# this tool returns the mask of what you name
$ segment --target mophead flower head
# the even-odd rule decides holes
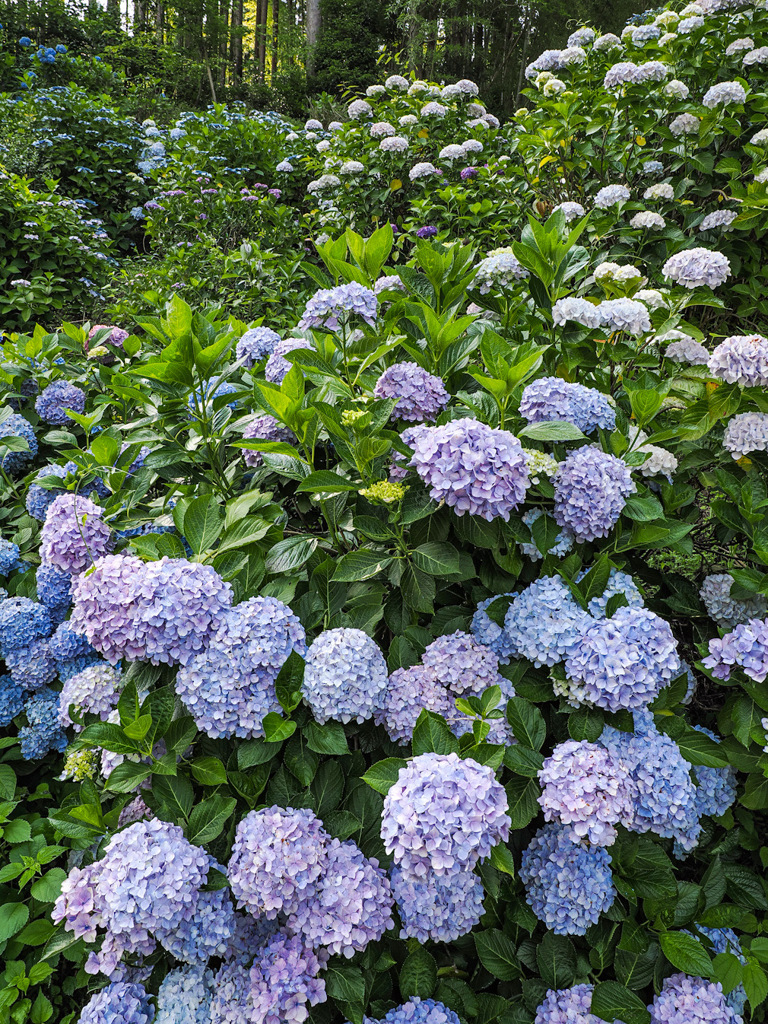
[[[510,594],[492,596],[479,603],[473,617],[471,625],[471,631],[480,644],[487,646],[496,656],[500,665],[508,665],[515,652],[515,648],[505,632],[504,628],[491,618],[487,610],[490,605],[501,597],[511,599],[516,595]]]
[[[572,423],[584,433],[590,433],[599,428],[611,431],[615,428],[615,409],[605,394],[577,383],[571,383],[556,377],[546,377],[538,379],[525,387],[522,393],[519,412],[530,424],[563,419]]]
[[[133,984],[118,981],[108,985],[103,989],[93,995],[83,1009],[79,1018],[79,1024],[150,1024],[154,1019],[154,1009],[149,995],[141,984]]]
[[[348,324],[352,315],[359,315],[368,326],[374,327],[378,314],[378,299],[372,290],[356,282],[339,285],[333,288],[319,290],[307,302],[299,324],[301,329],[312,328],[338,330],[340,326]]]
[[[42,561],[48,563],[64,573],[76,576],[92,566],[97,559],[111,551],[114,543],[111,529],[103,518],[104,510],[87,498],[68,492],[57,496],[49,507],[41,533],[40,557]]]
[[[555,493],[554,517],[558,525],[569,528],[578,542],[590,541],[607,536],[618,521],[627,499],[636,489],[629,468],[622,460],[594,446],[586,446],[571,452],[560,465],[554,477]]]
[[[542,1003],[537,1008],[534,1024],[600,1024],[600,1019],[591,1013],[592,996],[595,986],[588,984],[579,984],[570,988],[557,990],[549,989]]]
[[[321,633],[307,650],[302,692],[316,719],[321,723],[331,720],[346,722],[362,722],[371,717],[387,686],[388,673],[385,659],[377,644],[360,629],[336,628]]]
[[[41,419],[52,425],[63,425],[73,421],[67,410],[71,410],[80,416],[84,412],[86,396],[84,391],[67,381],[61,380],[48,385],[36,399],[35,408]]]
[[[719,252],[700,247],[694,247],[675,254],[666,261],[662,269],[663,275],[674,282],[690,290],[701,287],[715,288],[724,283],[731,274],[730,260]]]
[[[708,367],[713,376],[732,384],[736,383],[748,387],[763,387],[768,385],[768,339],[758,334],[743,336],[732,336],[727,338],[716,347],[709,358]]]
[[[283,339],[276,344],[267,361],[264,371],[265,379],[271,383],[280,384],[291,369],[292,363],[284,358],[287,353],[300,349],[307,349],[311,347],[309,342],[303,339],[293,337]]]
[[[280,340],[279,334],[264,325],[246,330],[239,340],[236,347],[236,356],[238,360],[243,360],[245,366],[250,368],[264,360],[271,355]]]
[[[729,680],[734,667],[739,667],[751,678],[757,682],[762,683],[768,675],[768,620],[753,619],[749,622],[737,625],[732,631],[721,638],[713,638],[709,643],[709,655],[703,659],[703,665],[718,679]],[[2,605],[0,605],[0,620],[2,616]]]
[[[514,599],[505,616],[504,634],[511,653],[517,658],[526,658],[538,666],[544,665],[553,666],[569,655],[583,631],[587,629],[591,620],[588,614],[577,604],[568,588],[561,578],[556,576],[544,576],[535,581]]]
[[[26,597],[13,597],[0,600],[0,651],[4,658],[9,651],[27,647],[35,641],[48,636],[54,629],[47,607]]]
[[[468,934],[479,922],[484,912],[483,901],[485,893],[480,879],[472,870],[453,875],[447,883],[429,874],[422,879],[415,879],[396,866],[391,873],[391,885],[401,922],[400,939],[415,938],[420,942],[434,941],[451,942],[463,935]]]
[[[70,708],[74,706],[78,714],[86,713],[98,715],[102,721],[107,721],[110,714],[117,705],[120,695],[121,673],[105,662],[99,662],[70,677],[63,685],[59,705],[59,720],[63,726],[70,726],[74,724],[70,714]],[[75,724],[75,731],[79,732],[82,727]]]
[[[426,647],[421,662],[443,685],[456,695],[472,694],[479,695],[490,686],[499,686],[503,692],[511,686],[499,672],[497,657],[491,649],[476,641],[474,637],[459,630],[452,634],[439,637]]]
[[[382,373],[373,389],[375,397],[383,399],[397,398],[397,404],[392,414],[395,419],[414,422],[434,421],[449,401],[450,397],[441,379],[429,373],[413,362],[394,363]]]
[[[212,971],[203,965],[197,964],[174,969],[167,974],[160,986],[157,997],[157,1013],[154,1019],[154,1024],[211,1024],[210,1007],[214,992],[214,976]]]
[[[660,992],[649,1007],[651,1024],[741,1024],[741,1018],[728,1006],[720,983],[708,981],[699,977],[694,977],[681,973],[677,973],[666,978]]]
[[[38,444],[33,427],[25,418],[17,414],[12,414],[0,421],[0,441],[9,437],[20,437],[27,443],[27,449],[20,451],[7,450],[0,460],[0,467],[8,473],[14,475],[23,471],[30,462],[34,460],[38,450]]]

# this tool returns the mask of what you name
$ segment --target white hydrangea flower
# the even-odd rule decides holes
[[[593,45],[593,49],[600,51],[610,50],[614,48],[621,47],[622,43],[620,38],[613,33],[605,33],[597,38]]]
[[[768,169],[767,167],[754,176],[754,182],[762,184],[768,182]]]
[[[605,186],[599,190],[594,199],[594,206],[598,209],[606,209],[630,199],[630,190],[625,186],[617,184]]]
[[[373,113],[372,107],[366,101],[358,99],[349,104],[347,111],[349,118],[356,120],[372,117]]]
[[[764,64],[768,62],[768,46],[763,46],[754,49],[746,53],[743,58],[742,62],[745,67],[749,67]]]
[[[408,94],[412,96],[422,95],[430,92],[430,88],[427,82],[420,80],[416,80],[408,87]]]
[[[639,65],[637,71],[637,76],[636,81],[641,83],[662,81],[669,74],[671,69],[661,61],[650,61]]]
[[[404,92],[408,91],[409,83],[407,79],[400,75],[393,75],[386,79],[385,84],[386,90]]]
[[[386,86],[379,84],[374,84],[367,87],[366,91],[366,95],[370,98],[386,94]]]
[[[481,119],[489,128],[496,129],[500,128],[500,122],[498,118],[494,115],[487,112]]]
[[[340,170],[340,174],[350,175],[354,175],[363,173],[365,169],[364,165],[359,161],[353,160],[349,160],[342,163]]]
[[[276,170],[279,172],[288,173],[292,173],[294,169],[291,163],[287,160],[283,160],[277,165]]]
[[[758,131],[750,140],[750,144],[757,146],[764,146],[768,145],[768,128],[765,128]]]
[[[674,454],[663,448],[651,444],[647,444],[648,436],[645,432],[636,427],[630,427],[630,434],[629,439],[634,451],[648,455],[647,459],[641,466],[637,467],[644,477],[664,475],[671,484],[673,475],[678,467],[678,461]]]
[[[465,107],[468,114],[473,117],[483,117],[486,113],[486,109],[481,103],[471,102]]]
[[[677,116],[670,124],[670,130],[673,135],[677,137],[682,135],[697,134],[699,130],[700,119],[694,115],[688,113],[684,113]]]
[[[291,142],[295,141],[299,139],[299,135],[295,132],[289,132],[285,137],[285,141]]]
[[[667,46],[678,38],[677,33],[673,32],[669,32],[663,34],[658,41],[658,45],[661,47],[665,47]]]
[[[399,117],[398,123],[402,126],[412,125],[418,123],[418,117],[413,114],[407,114]]]
[[[476,83],[467,79],[461,79],[456,84],[457,87],[463,95],[475,97],[479,94],[479,89]]]
[[[663,90],[664,95],[670,98],[680,100],[687,100],[690,94],[690,89],[685,83],[676,79],[674,79],[664,85]]]
[[[577,46],[582,47],[593,42],[596,34],[594,29],[590,27],[581,27],[571,34],[567,41],[568,48]]]
[[[409,172],[409,179],[412,181],[439,173],[436,167],[431,162],[419,162],[412,167]]]
[[[576,202],[567,201],[557,205],[553,208],[553,212],[557,210],[562,210],[564,214],[566,223],[570,223],[575,220],[585,215],[585,210],[583,206]]]
[[[407,151],[409,147],[409,140],[401,136],[390,136],[382,139],[379,145],[380,149],[385,152],[403,153]]]
[[[725,210],[718,210],[706,215],[699,226],[699,232],[714,230],[720,228],[727,229],[735,220],[738,216],[738,212]]]
[[[675,11],[667,10],[656,16],[653,23],[663,28],[668,28],[677,24],[679,20],[679,16]]]
[[[482,153],[484,148],[483,145],[479,140],[474,139],[470,139],[462,143],[461,147],[465,154],[474,153]]]
[[[331,146],[330,142],[327,140],[322,140],[316,144],[316,151],[321,154],[330,150]]]
[[[682,19],[677,26],[677,32],[680,34],[689,34],[704,26],[705,20],[703,16],[693,16]]]
[[[586,59],[586,52],[582,46],[569,46],[561,52],[561,61],[564,66],[580,65],[584,63]]]
[[[335,132],[343,128],[343,123],[338,121],[330,121],[328,127],[328,129]]]
[[[304,126],[306,131],[310,131],[317,132],[323,130],[323,124],[318,119],[311,118],[306,121]]]
[[[754,48],[754,40],[750,37],[742,37],[731,42],[726,48],[725,52],[727,56],[732,56],[743,51],[747,51]]]
[[[543,90],[543,95],[547,98],[551,98],[559,95],[566,91],[567,85],[561,80],[556,78],[552,78],[544,84]]]
[[[614,262],[604,261],[595,268],[594,273],[594,279],[600,283],[604,280],[613,280],[615,275],[620,269],[620,265]]]
[[[734,104],[743,104],[746,99],[746,91],[740,83],[735,81],[719,82],[714,85],[707,91],[702,100],[703,105],[711,109],[720,106],[724,107]]]
[[[305,138],[309,140],[313,140],[318,138],[318,136],[317,132],[311,131],[305,133]]]
[[[641,289],[635,293],[634,298],[642,302],[652,310],[660,308],[667,304],[664,296],[659,290],[653,289]]]
[[[336,175],[330,174],[324,174],[318,179],[310,182],[307,187],[307,191],[311,194],[315,194],[330,189],[340,187],[341,183],[340,179]]]
[[[461,91],[455,83],[454,84],[450,84],[443,87],[440,93],[440,99],[446,102],[450,101],[461,95]]]
[[[445,116],[447,112],[447,108],[443,105],[434,101],[430,101],[421,108],[421,115],[424,117],[437,117],[441,118]]]
[[[444,160],[453,161],[459,159],[463,160],[465,155],[462,146],[457,144],[449,144],[442,148],[439,153],[439,158]]]
[[[641,211],[631,218],[630,222],[630,226],[637,229],[658,230],[663,230],[666,226],[666,222],[662,216],[657,213],[650,211]]]
[[[376,122],[370,126],[369,133],[372,138],[382,138],[386,136],[392,136],[396,134],[396,129],[388,122],[384,121],[382,122]]]

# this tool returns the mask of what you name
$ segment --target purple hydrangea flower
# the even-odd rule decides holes
[[[662,269],[663,276],[690,290],[700,287],[717,288],[731,275],[730,260],[721,253],[700,247],[696,247],[679,252],[668,259]]]
[[[422,944],[428,940],[450,942],[470,932],[479,922],[484,912],[483,902],[484,892],[482,882],[473,872],[467,871],[451,876],[450,881],[446,883],[430,874],[419,880],[413,879],[399,868],[393,868],[391,875],[392,889],[402,924],[400,935],[402,939],[415,938]]]
[[[707,981],[701,978],[679,973],[666,978],[660,992],[648,1008],[651,1015],[651,1024],[741,1024],[741,1018],[728,1006],[720,983]]]
[[[116,326],[100,325],[94,325],[89,332],[85,347],[87,352],[90,342],[97,340],[96,336],[99,332],[107,330],[111,332],[109,335],[98,341],[99,346],[110,344],[122,349],[125,341],[129,336],[129,332]]]
[[[642,710],[655,698],[659,691],[682,671],[677,645],[668,623],[646,609],[626,607],[618,608],[612,618],[599,620],[588,626],[577,640],[566,657],[565,670],[571,685],[571,691],[576,699],[615,712],[623,709]]]
[[[293,365],[283,357],[288,353],[300,349],[310,349],[310,344],[306,340],[298,338],[287,338],[278,342],[267,361],[264,372],[265,380],[280,385]]]
[[[265,414],[257,417],[245,428],[242,435],[244,440],[256,439],[273,442],[282,442],[293,444],[296,439],[294,433],[282,424],[275,417]],[[255,450],[243,449],[244,460],[247,466],[257,468],[263,465],[263,456],[261,452]]]
[[[748,455],[754,451],[768,451],[768,414],[756,412],[745,412],[734,416],[728,421],[723,438],[723,447],[732,454],[733,459],[737,460]]]
[[[515,652],[514,646],[502,626],[491,619],[486,610],[490,604],[502,597],[511,599],[516,595],[510,594],[492,596],[479,603],[472,619],[471,630],[476,639],[482,644],[490,648],[496,656],[500,665],[508,665]]]
[[[407,464],[408,460],[406,456],[396,451],[392,451],[392,460],[389,471],[389,480],[395,482],[403,480],[407,477],[408,471]],[[422,430],[428,429],[425,424],[419,424],[415,426],[407,428],[400,434],[400,438],[403,443],[410,447],[414,446],[415,439]]]
[[[743,386],[768,386],[768,339],[758,334],[744,336],[732,336],[727,338],[716,347],[709,358],[708,367],[713,376],[732,384],[737,383]]]
[[[436,237],[438,233],[437,227],[432,226],[424,226],[417,229],[416,234],[419,239],[426,239]]]
[[[266,1024],[300,1024],[308,1018],[307,1003],[311,1006],[324,1002],[326,998],[325,981],[316,977],[325,965],[326,956],[322,953],[318,956],[297,937],[290,937],[278,932],[259,952],[249,973],[252,1014],[248,1019]]]
[[[556,746],[552,754],[547,758],[537,776],[543,790],[538,799],[546,821],[555,821],[567,826],[568,833],[576,842],[585,839],[597,846],[611,846],[617,837],[615,825],[620,823],[628,827],[632,819],[636,788],[628,769],[621,760],[612,756],[605,748],[593,743],[570,740]]]
[[[446,880],[458,873],[472,869],[478,861],[488,857],[493,846],[508,838],[510,824],[505,791],[496,779],[492,769],[468,759],[462,760],[454,753],[446,755],[427,753],[413,758],[399,773],[398,778],[385,797],[381,825],[381,834],[387,852],[392,854],[395,862],[411,879],[421,880],[431,873]]]
[[[589,926],[597,923],[601,915],[610,909],[616,897],[610,865],[611,857],[606,849],[573,842],[564,826],[552,823],[539,830],[523,854],[519,875],[526,888],[526,897],[537,918],[558,935],[584,935]]]
[[[259,326],[247,330],[238,341],[236,348],[236,359],[244,361],[244,365],[250,368],[270,356],[281,339],[276,332],[264,326]]]
[[[441,379],[429,373],[413,362],[403,362],[394,364],[385,370],[379,378],[374,389],[374,396],[381,399],[397,398],[397,404],[393,412],[393,418],[415,422],[434,421],[451,399]]]
[[[555,492],[555,519],[558,525],[569,528],[578,542],[590,541],[607,536],[620,517],[628,496],[637,490],[629,469],[621,459],[604,452],[596,446],[587,446],[571,452],[559,466],[554,478]]]
[[[594,985],[580,984],[570,988],[557,990],[550,989],[542,1003],[537,1008],[534,1024],[600,1024],[600,1019],[591,1013],[592,996],[594,989]],[[618,1020],[615,1024],[621,1024]]]
[[[490,686],[499,686],[503,692],[510,690],[510,684],[498,671],[498,659],[493,651],[479,643],[469,634],[459,631],[440,637],[427,646],[422,659],[423,665],[432,672],[439,681],[456,695],[474,694],[479,695]]]
[[[73,611],[70,621],[73,628],[86,636],[92,647],[113,664],[122,658],[150,661],[154,664],[185,664],[200,651],[206,648],[231,604],[232,590],[210,566],[179,559],[167,559],[146,563],[131,555],[116,555],[99,559],[92,573],[79,577],[73,584]]]
[[[735,629],[720,639],[716,638],[709,641],[709,654],[702,662],[715,678],[729,680],[734,666],[741,667],[748,676],[757,682],[762,683],[768,675],[768,619],[762,620],[754,619],[747,623],[737,625]],[[2,605],[0,605],[0,620],[2,617]]]
[[[584,433],[590,433],[599,428],[611,431],[615,428],[615,410],[606,395],[577,383],[570,383],[555,377],[545,377],[537,380],[526,386],[522,394],[519,412],[530,424],[555,420],[564,420],[572,423]]]
[[[307,652],[302,692],[305,700],[310,707],[316,720],[322,724],[329,720],[360,723],[371,717],[387,686],[388,673],[385,659],[375,642],[360,629],[336,628],[320,633]]]
[[[299,620],[286,605],[272,597],[257,597],[241,603],[223,615],[206,649],[198,653],[179,671],[176,681],[176,691],[202,731],[213,737],[264,737],[263,720],[270,711],[279,714],[281,710],[275,690],[275,683],[280,670],[293,650],[302,655],[306,652],[305,633]]]
[[[119,982],[115,982],[94,994],[83,1009],[79,1018],[79,1024],[149,1024],[154,1018],[154,1010],[150,997],[142,985]]]
[[[492,428],[479,421],[465,418],[441,426],[422,429],[413,440],[414,455],[411,462],[426,485],[433,500],[447,503],[460,517],[467,513],[480,516],[488,521],[500,517],[508,522],[510,512],[523,502],[529,481],[529,474],[522,446],[517,438],[507,431]]]
[[[513,656],[526,658],[538,666],[544,665],[553,666],[569,656],[581,635],[591,622],[589,615],[579,607],[565,583],[558,577],[541,577],[514,599],[505,616],[504,635]]]
[[[28,449],[21,451],[6,451],[0,459],[0,465],[4,471],[10,474],[16,474],[24,470],[29,462],[33,460],[37,454],[38,444],[34,431],[30,423],[23,416],[16,414],[11,414],[0,422],[0,441],[9,437],[20,437],[27,443]]]
[[[712,928],[697,924],[695,928],[711,941],[713,953],[717,955],[727,952],[736,956],[743,965],[747,962],[746,958],[743,954],[740,942],[735,932],[729,928]],[[726,1004],[737,1014],[743,1014],[746,1002],[746,992],[744,986],[741,984],[726,995]]]
[[[53,425],[63,425],[73,421],[66,409],[71,410],[80,415],[84,412],[86,396],[84,391],[67,381],[60,380],[48,385],[36,399],[35,408],[42,420]]]
[[[325,329],[335,331],[343,324],[348,323],[351,315],[360,315],[370,328],[374,326],[378,315],[378,300],[374,292],[356,282],[351,282],[327,289],[321,289],[308,300],[298,326],[302,329],[311,328]]]
[[[63,572],[75,576],[85,571],[98,559],[111,551],[114,544],[110,527],[103,519],[103,509],[86,498],[67,492],[56,497],[49,508],[41,533],[40,555],[42,560]]]
[[[379,704],[374,710],[374,719],[377,725],[383,725],[392,741],[404,745],[410,743],[417,720],[423,708],[435,712],[447,719],[452,712],[452,703],[447,690],[439,681],[431,670],[421,665],[415,665],[408,668],[397,669],[391,674],[387,687],[380,697]]]
[[[86,712],[98,715],[102,721],[108,721],[110,713],[116,708],[120,694],[121,673],[105,662],[99,662],[70,677],[63,685],[59,705],[59,720],[63,726],[74,726],[76,733],[83,728],[72,721],[69,710],[73,705],[80,714]]]

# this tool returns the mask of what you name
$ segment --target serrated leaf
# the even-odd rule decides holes
[[[499,929],[490,929],[485,931],[475,932],[474,937],[475,945],[479,959],[485,969],[495,977],[503,981],[511,981],[520,977],[522,972],[511,940]]]
[[[399,974],[399,984],[402,997],[406,1000],[413,996],[417,996],[422,999],[431,998],[437,982],[437,966],[434,958],[425,948],[420,948],[411,953],[405,960]]]
[[[408,764],[404,759],[391,757],[377,762],[370,767],[362,777],[366,783],[379,793],[386,795],[391,787],[397,780],[400,770]]]

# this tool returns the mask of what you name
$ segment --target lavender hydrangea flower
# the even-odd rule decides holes
[[[737,211],[719,210],[706,215],[699,226],[699,231],[702,232],[713,230],[720,228],[727,229],[737,219],[738,215]]]
[[[615,428],[615,410],[606,396],[596,390],[577,383],[571,383],[556,377],[545,377],[536,380],[523,389],[520,404],[520,413],[530,424],[555,420],[565,420],[572,423],[584,433],[590,433],[599,428],[611,431]]]
[[[59,703],[59,720],[63,726],[74,726],[76,732],[80,731],[82,727],[74,723],[68,711],[73,705],[78,713],[86,712],[98,715],[102,721],[107,721],[110,714],[117,705],[120,694],[121,673],[105,662],[100,662],[86,668],[81,672],[70,677],[63,685]]]
[[[744,336],[732,336],[727,338],[715,348],[709,360],[708,367],[713,376],[732,384],[737,383],[743,386],[768,386],[768,339],[758,334]]]
[[[264,371],[265,380],[280,385],[294,364],[284,358],[287,353],[300,349],[310,349],[310,343],[304,339],[296,338],[287,338],[278,342],[268,359]]]
[[[63,572],[75,576],[85,571],[98,559],[112,550],[113,540],[109,525],[103,520],[103,509],[88,499],[71,493],[64,493],[55,498],[48,510],[41,534],[40,556],[42,561],[48,563]]]
[[[514,282],[529,277],[529,271],[521,265],[515,256],[511,247],[492,249],[486,258],[481,261],[477,268],[476,282],[479,288],[480,294],[486,294],[493,290],[509,288]]]
[[[709,641],[709,654],[702,662],[715,678],[728,680],[734,667],[741,667],[748,676],[757,682],[762,683],[768,675],[768,619],[762,620],[754,619],[747,623],[737,625],[735,629],[720,639],[716,638]],[[2,613],[2,605],[0,605],[0,617]]]
[[[768,602],[762,594],[756,594],[745,600],[733,599],[730,593],[734,580],[730,574],[724,573],[707,576],[699,592],[708,614],[720,628],[730,630],[740,623],[745,623],[752,619],[763,617],[768,613]]]
[[[58,708],[59,694],[48,688],[43,688],[30,695],[23,708],[29,725],[20,728],[18,736],[22,758],[26,760],[37,760],[51,751],[61,753],[67,748],[67,740],[66,734],[60,727],[58,719]]]
[[[0,459],[0,465],[5,472],[14,475],[24,470],[28,463],[34,459],[38,450],[38,443],[32,426],[25,418],[17,414],[11,414],[0,422],[0,443],[4,438],[13,437],[19,437],[26,441],[28,448],[22,451],[6,451]]]
[[[640,83],[642,79],[639,67],[635,62],[629,61],[622,61],[611,66],[605,74],[603,82],[603,87],[609,91],[618,90],[625,86]]]
[[[592,996],[594,989],[594,985],[580,984],[567,989],[554,990],[549,989],[542,1003],[537,1008],[534,1024],[600,1024],[600,1019],[591,1013]]]
[[[53,630],[53,625],[46,607],[25,597],[4,598],[0,603],[0,652],[5,658],[11,650],[27,647],[35,641],[50,635]]]
[[[611,331],[623,331],[632,335],[636,336],[649,332],[651,328],[651,322],[647,308],[643,303],[626,297],[604,300],[598,305],[598,314],[601,320],[601,326]]]
[[[711,109],[719,106],[723,107],[742,104],[746,101],[746,91],[740,83],[735,81],[717,83],[709,88],[705,94],[702,101],[703,105]]]
[[[408,473],[407,465],[408,457],[393,449],[392,456],[392,460],[389,471],[389,477],[390,481],[395,482],[403,480],[407,477]],[[426,424],[419,424],[415,426],[407,428],[400,434],[400,438],[403,443],[410,447],[414,446],[415,439],[421,431],[427,429]]]
[[[529,478],[525,457],[519,440],[509,432],[492,428],[479,421],[467,418],[452,421],[444,426],[425,428],[413,439],[414,454],[411,461],[435,501],[443,501],[460,516],[466,513],[480,516],[488,521],[501,516],[507,522],[510,512],[524,500]]]
[[[305,896],[288,920],[290,932],[298,933],[307,944],[314,949],[323,948],[330,954],[341,954],[348,958],[361,951],[371,942],[379,940],[395,924],[392,917],[393,897],[388,878],[375,859],[367,859],[353,842],[342,842],[335,838],[327,844],[325,866],[313,892]]]
[[[543,790],[538,799],[546,821],[555,821],[567,826],[568,833],[575,842],[585,839],[597,846],[611,846],[617,837],[615,825],[620,823],[628,827],[632,819],[635,786],[628,769],[621,760],[612,756],[605,748],[593,743],[570,740],[556,746],[552,754],[547,758],[537,776]]]
[[[673,119],[670,125],[670,132],[676,137],[683,135],[697,134],[700,126],[700,119],[694,115],[689,113],[682,113]]]
[[[597,329],[601,326],[603,321],[599,306],[583,298],[577,297],[566,297],[556,301],[552,308],[552,315],[555,324],[562,325],[570,321],[578,323],[585,327],[592,329]]]
[[[711,357],[706,347],[691,337],[687,336],[681,339],[672,341],[666,348],[665,357],[677,362],[685,362],[691,365],[706,365]]]
[[[27,493],[26,507],[29,514],[40,521],[44,522],[48,509],[58,495],[63,494],[63,488],[43,488],[37,481],[55,476],[64,480],[70,471],[76,468],[74,463],[68,463],[64,466],[50,464],[39,470]]]
[[[608,209],[618,204],[628,201],[630,197],[630,191],[625,185],[608,185],[601,188],[597,193],[594,199],[594,206],[598,209]]]
[[[602,619],[606,617],[608,603],[613,596],[620,594],[624,597],[629,607],[634,608],[640,608],[644,606],[643,596],[631,576],[612,567],[609,575],[609,579],[602,594],[591,598],[588,604],[589,614],[595,619]],[[586,574],[586,569],[576,577],[578,583]]]
[[[224,888],[215,891],[199,893],[192,920],[183,920],[171,923],[158,935],[161,945],[177,960],[188,963],[206,963],[211,956],[223,957],[227,951],[235,931],[235,916],[228,890]],[[213,862],[211,866],[221,870],[221,866]]]
[[[233,895],[253,915],[274,919],[278,914],[289,915],[295,913],[302,900],[312,895],[327,865],[326,843],[331,839],[310,810],[272,807],[249,813],[238,825],[228,870],[228,875]]]
[[[84,391],[67,381],[55,381],[46,387],[36,399],[35,408],[39,416],[46,422],[53,425],[63,425],[73,420],[66,410],[71,410],[78,414],[83,414],[85,407],[86,396]]]
[[[246,330],[239,340],[236,347],[236,359],[244,361],[244,365],[250,368],[270,356],[281,339],[276,332],[264,326],[259,326]]]
[[[83,1009],[79,1018],[79,1024],[149,1024],[154,1018],[154,1010],[149,996],[142,985],[119,982],[115,982],[94,994]]]
[[[365,1024],[461,1024],[458,1015],[442,1003],[433,999],[421,999],[417,996],[412,996],[407,1002],[390,1010],[379,1022],[366,1019]]]
[[[329,720],[362,722],[371,717],[387,684],[388,673],[384,657],[375,642],[360,629],[336,628],[321,633],[307,650],[303,686],[303,694],[315,717],[322,724]]]
[[[472,872],[465,872],[451,876],[450,883],[444,884],[440,879],[430,876],[420,880],[415,880],[398,868],[393,868],[391,875],[392,892],[395,899],[402,924],[400,939],[415,938],[420,942],[433,941],[450,942],[470,932],[479,922],[484,912],[483,902],[484,892],[482,881]]]
[[[214,992],[214,977],[212,971],[198,964],[172,970],[166,976],[160,986],[157,997],[157,1013],[153,1024],[211,1024],[210,1007]]]
[[[741,1018],[728,1006],[720,983],[707,981],[701,978],[679,973],[666,978],[660,992],[648,1008],[651,1015],[651,1024],[741,1024]]]
[[[589,446],[572,451],[560,465],[554,477],[555,493],[554,517],[559,526],[569,528],[578,542],[591,541],[608,535],[620,517],[628,496],[636,490],[630,471],[623,461],[595,446]]]
[[[573,842],[564,826],[552,823],[539,830],[523,854],[519,875],[526,888],[526,898],[537,918],[558,935],[582,935],[613,905],[616,895],[610,866],[611,858],[606,849]]]
[[[13,680],[25,690],[37,690],[53,682],[57,674],[56,664],[50,651],[50,646],[46,640],[37,640],[28,647],[11,650],[5,653],[6,666]]]
[[[328,289],[321,289],[308,300],[299,323],[300,328],[321,328],[329,330],[338,330],[341,325],[348,323],[351,315],[358,314],[371,328],[375,325],[378,314],[378,300],[374,292],[356,282],[351,282]]]
[[[651,831],[664,838],[674,838],[686,852],[694,848],[699,839],[700,829],[695,787],[690,774],[690,766],[673,740],[656,729],[652,714],[647,712],[634,712],[635,731],[631,734],[609,727],[604,729],[599,742],[628,768],[635,784],[635,795],[629,829],[641,833]]]
[[[676,643],[668,624],[646,608],[620,607],[611,618],[599,620],[588,626],[575,643],[566,657],[565,669],[576,699],[614,712],[622,709],[642,710],[653,700],[661,689],[682,671]]]
[[[507,796],[491,769],[468,758],[462,760],[454,753],[446,755],[427,753],[413,758],[399,773],[398,778],[385,797],[381,825],[381,834],[387,852],[392,854],[395,862],[411,879],[420,880],[431,874],[446,879],[474,867],[477,862],[488,857],[493,846],[509,837],[510,819],[506,812]]]
[[[431,670],[422,665],[416,665],[398,669],[393,672],[373,714],[375,723],[384,727],[393,743],[410,744],[416,723],[422,710],[427,709],[448,718],[452,709],[448,691],[439,681]]]
[[[680,252],[669,258],[662,268],[663,275],[681,286],[690,290],[700,287],[715,288],[724,283],[731,273],[730,261],[721,253],[701,247],[694,247]]]
[[[317,977],[326,962],[326,955],[318,956],[297,937],[291,937],[278,933],[262,948],[250,970],[250,999],[252,1007],[252,1021],[264,1024],[285,1024],[290,1021],[299,1024],[308,1018],[307,1003],[311,1006],[324,1002],[326,998],[325,981]]]
[[[96,340],[99,333],[103,331],[111,332],[105,337],[98,341],[99,346],[103,346],[109,344],[122,349],[126,340],[129,336],[129,332],[116,326],[110,325],[94,325],[90,330],[85,345],[86,352],[88,350],[90,343]]]
[[[77,578],[73,585],[73,611],[70,621],[74,630],[86,636],[92,647],[114,665],[122,658],[149,661],[154,664],[184,664],[207,646],[231,604],[232,590],[210,566],[179,559],[164,558],[156,562],[145,563],[129,554],[99,558],[92,573]]]
[[[511,686],[498,671],[498,659],[492,650],[476,642],[472,636],[461,631],[438,638],[428,645],[422,658],[423,665],[430,670],[441,683],[457,695],[469,694],[480,694],[490,686],[499,686],[503,692]]]
[[[564,582],[558,577],[546,576],[537,580],[516,597],[507,612],[504,626],[505,638],[514,656],[527,658],[537,666],[544,665],[552,666],[563,660],[570,653],[582,632],[589,626],[590,618],[576,603]]]
[[[244,440],[258,439],[263,441],[280,442],[292,444],[296,441],[294,433],[269,414],[265,414],[255,418],[244,430],[242,435]],[[252,468],[257,468],[263,465],[263,455],[259,450],[243,449],[243,456],[246,465]]]
[[[490,604],[500,597],[513,598],[514,594],[492,596],[479,603],[472,619],[471,630],[476,639],[482,644],[490,648],[497,657],[500,665],[505,665],[509,663],[515,649],[502,626],[491,619],[486,610]]]
[[[397,404],[393,412],[393,418],[414,422],[434,421],[451,398],[440,378],[429,373],[413,362],[394,363],[382,373],[374,388],[374,396],[381,399],[397,398]]]
[[[730,766],[719,768],[696,765],[693,769],[696,785],[695,798],[697,815],[702,816],[721,816],[732,806],[736,799],[738,789],[736,771]],[[719,744],[720,739],[714,732],[702,726],[697,725],[692,727]]]
[[[723,447],[737,460],[755,451],[768,451],[768,413],[745,412],[732,417],[727,424],[723,438]]]

